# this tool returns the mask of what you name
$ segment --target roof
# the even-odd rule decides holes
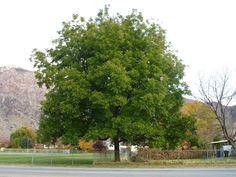
[[[227,140],[220,140],[218,141],[210,142],[210,144],[214,144],[227,143],[229,141]]]

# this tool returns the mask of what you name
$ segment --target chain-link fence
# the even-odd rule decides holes
[[[113,152],[109,151],[103,152],[88,152],[76,151],[53,149],[5,149],[0,152],[0,164],[21,164],[42,165],[60,165],[67,166],[65,165],[71,166],[76,165],[74,166],[83,165],[91,165],[98,161],[112,161],[114,160],[113,156]]]
[[[228,152],[221,150],[223,149],[211,150],[160,150],[156,149],[142,148],[144,149],[140,149],[134,154],[131,153],[130,159],[133,161],[141,161],[160,160],[171,160],[190,159],[204,159],[223,158],[235,158],[236,156],[236,152],[235,150],[227,151]]]
[[[0,152],[0,164],[20,164],[43,165],[54,165],[52,166],[58,165],[69,166],[92,165],[98,162],[110,162],[114,161],[114,151],[92,152],[73,151],[69,150],[61,149],[5,149]],[[145,149],[140,149],[136,152],[132,152],[127,150],[121,150],[120,155],[122,161],[137,161],[135,162],[144,161],[166,160],[187,159],[204,159],[221,158],[225,158],[226,154],[220,150],[212,151],[214,150],[179,150],[171,151],[143,148]],[[228,156],[226,157],[233,158],[236,156],[236,152],[233,151],[226,155]]]
[[[133,160],[135,161],[139,161],[158,160],[166,160],[185,159],[205,159],[214,158],[215,156],[215,151],[211,150],[176,150],[172,151],[166,150],[146,149],[139,149],[136,155],[133,156]]]

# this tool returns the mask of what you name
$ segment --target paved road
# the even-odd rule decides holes
[[[150,168],[151,169],[145,168],[140,168],[134,169],[126,168],[120,169],[122,168],[68,168],[46,167],[36,167],[14,166],[0,166],[0,177],[76,177],[128,177],[185,177],[236,177],[236,168],[181,168],[183,169],[175,168],[162,169]]]

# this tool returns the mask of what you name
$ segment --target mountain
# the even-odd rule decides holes
[[[231,121],[235,123],[236,121],[236,106],[229,106],[227,110],[227,115],[226,116],[230,118]]]
[[[232,106],[228,106],[226,110],[226,117],[227,117],[229,122],[231,122],[236,123],[236,105]],[[184,98],[184,103],[186,104],[191,103],[197,101],[192,99],[186,98]]]
[[[9,141],[10,134],[19,128],[23,126],[28,127],[32,127],[33,129],[37,129],[39,123],[40,113],[40,103],[44,98],[46,92],[46,88],[39,88],[33,72],[21,68],[13,67],[0,67],[0,131],[1,129],[0,138],[0,143],[3,142]],[[236,122],[236,106],[232,106],[228,108],[227,116],[234,122]],[[190,99],[185,99],[186,103],[195,101]]]
[[[40,103],[44,98],[46,92],[46,88],[39,88],[33,72],[21,68],[11,67],[0,67],[0,131],[1,129],[0,138],[0,142],[8,141],[11,133],[22,126],[31,127],[35,130],[38,126],[40,114]]]

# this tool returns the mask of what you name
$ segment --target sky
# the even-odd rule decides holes
[[[86,18],[95,17],[99,9],[102,9],[106,4],[110,4],[110,12],[113,14],[119,13],[125,15],[131,13],[132,9],[136,9],[141,12],[146,19],[153,20],[162,26],[166,31],[167,40],[172,43],[172,49],[177,51],[177,55],[183,62],[186,66],[185,75],[184,79],[187,83],[194,94],[197,93],[199,80],[199,76],[203,75],[207,75],[225,70],[229,70],[233,78],[236,78],[236,9],[236,0],[19,0],[0,0],[0,66],[16,66],[31,70],[33,70],[33,64],[29,60],[32,50],[35,48],[43,50],[52,46],[51,41],[57,37],[57,33],[62,27],[62,22],[71,20],[72,14],[78,14]]]

